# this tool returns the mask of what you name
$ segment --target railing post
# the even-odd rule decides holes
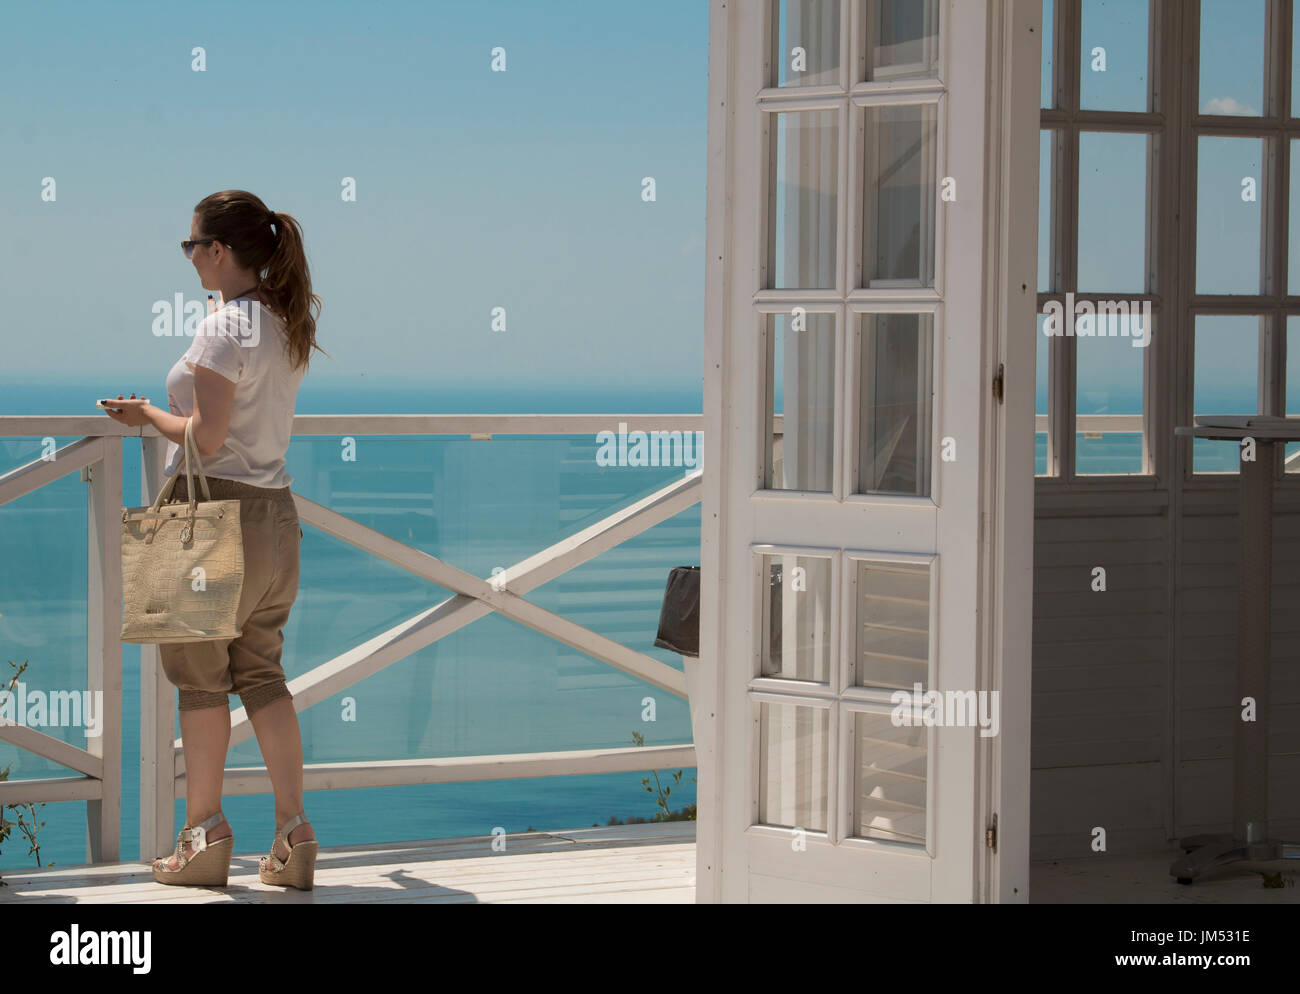
[[[104,760],[100,798],[87,801],[87,858],[90,863],[115,862],[120,858],[122,706],[121,625],[122,603],[121,566],[122,440],[119,436],[100,438],[101,458],[87,468],[89,480],[88,501],[87,682],[89,699],[82,715],[83,727],[89,728],[88,717],[93,707],[98,713],[101,735],[86,738],[86,750]]]
[[[141,670],[140,841],[140,859],[147,861],[171,853],[174,845],[175,766],[174,746],[175,712],[175,693],[161,668],[159,648],[156,644],[141,644],[140,649]],[[143,504],[151,503],[165,481],[163,475],[166,438],[160,437],[142,437],[141,478],[141,499]]]

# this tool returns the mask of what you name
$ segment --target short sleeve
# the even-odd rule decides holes
[[[241,330],[234,318],[238,312],[233,309],[224,309],[206,317],[199,325],[192,344],[183,357],[189,367],[201,366],[212,370],[232,382],[238,382],[243,373],[245,358],[240,336]]]

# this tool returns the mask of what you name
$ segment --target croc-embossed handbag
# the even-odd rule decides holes
[[[193,436],[193,418],[186,421],[184,466],[189,502],[164,505],[182,471],[179,465],[150,507],[123,508],[121,553],[124,608],[121,642],[147,644],[213,641],[241,636],[236,617],[244,580],[244,558],[239,499],[213,501]],[[205,500],[201,505],[196,498],[191,457],[197,469]]]

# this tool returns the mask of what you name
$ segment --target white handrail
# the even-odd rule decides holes
[[[1143,415],[1076,415],[1076,432],[1080,434],[1140,434],[1145,431]],[[1049,430],[1048,415],[1040,414],[1035,417],[1035,434],[1046,434]],[[1300,466],[1300,447],[1286,457],[1284,463],[1285,467]]]
[[[1140,434],[1144,432],[1144,416],[1139,414],[1135,415],[1076,415],[1075,426],[1077,433],[1122,434]],[[1035,431],[1039,434],[1047,433],[1049,429],[1049,415],[1039,413],[1035,418]]]
[[[362,414],[294,415],[292,436],[395,435],[579,435],[618,430],[621,423],[630,431],[697,431],[703,429],[703,414]],[[143,429],[127,427],[103,415],[0,416],[0,438],[33,437],[163,437],[152,425]]]

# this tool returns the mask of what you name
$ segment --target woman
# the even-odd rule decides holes
[[[320,298],[313,294],[300,226],[291,216],[270,211],[260,199],[246,191],[230,190],[211,195],[196,205],[184,249],[206,290],[220,290],[226,304],[200,322],[191,346],[167,375],[168,411],[137,398],[119,399],[108,415],[128,426],[152,425],[169,440],[166,475],[183,465],[185,427],[190,418],[212,499],[239,499],[245,561],[244,582],[237,612],[241,635],[236,639],[160,645],[161,662],[168,680],[177,686],[186,774],[186,827],[179,833],[175,854],[153,862],[154,879],[165,884],[225,886],[233,847],[233,832],[221,813],[222,784],[230,733],[227,693],[239,695],[253,726],[275,792],[275,841],[258,869],[263,883],[312,888],[317,844],[302,807],[302,746],[299,726],[281,664],[282,630],[297,594],[301,531],[285,465],[297,393],[313,350]],[[170,496],[172,502],[189,500],[183,472]]]

